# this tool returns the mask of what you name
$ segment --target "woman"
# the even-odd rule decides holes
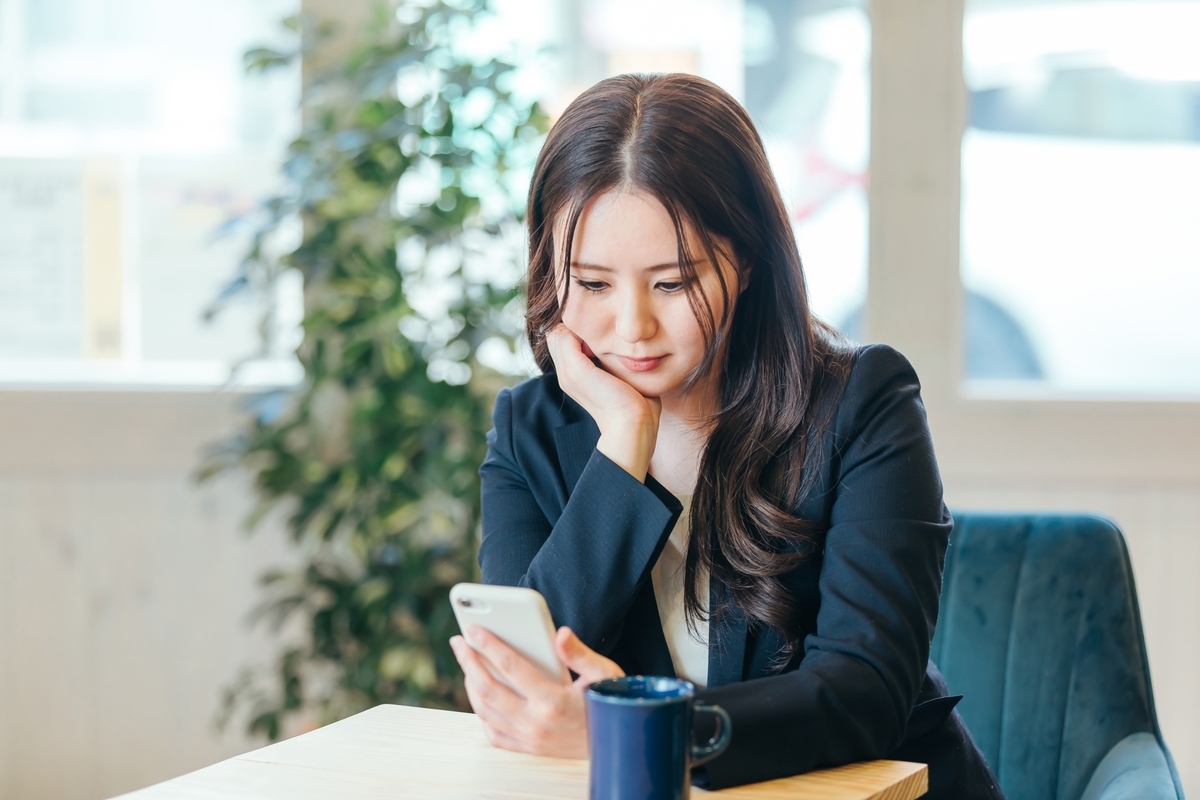
[[[537,161],[529,199],[528,336],[543,375],[499,394],[483,477],[483,539],[480,555],[484,582],[531,587],[543,593],[558,626],[558,656],[580,679],[569,685],[552,684],[502,641],[475,630],[480,654],[452,639],[473,706],[496,746],[548,755],[586,757],[583,686],[599,678],[635,673],[686,676],[733,717],[729,749],[693,776],[701,786],[721,788],[882,756],[930,764],[931,797],[1000,797],[996,784],[928,656],[950,527],[916,376],[903,356],[884,346],[853,349],[810,314],[792,228],[752,122],[736,101],[708,81],[686,75],[626,75],[601,82],[576,99],[554,126]]]

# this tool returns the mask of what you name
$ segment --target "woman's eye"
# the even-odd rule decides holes
[[[681,291],[684,287],[685,283],[681,280],[679,281],[662,281],[657,284],[657,287],[662,291],[666,293],[675,293]]]
[[[599,281],[587,281],[579,279],[574,279],[576,284],[588,292],[600,292],[606,288],[606,284]]]

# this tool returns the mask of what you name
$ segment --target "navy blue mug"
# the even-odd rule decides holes
[[[726,749],[732,736],[729,715],[720,707],[694,699],[695,686],[686,680],[664,677],[626,676],[592,683],[586,690],[590,769],[590,800],[683,800],[689,797],[691,767],[708,762]],[[697,713],[708,713],[717,716],[717,734],[703,745],[692,742],[693,715]]]

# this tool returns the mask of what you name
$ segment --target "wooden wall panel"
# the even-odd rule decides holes
[[[220,736],[213,725],[222,688],[244,665],[268,657],[272,644],[262,631],[250,632],[244,622],[257,596],[256,577],[267,565],[278,565],[288,558],[277,531],[265,529],[249,539],[240,526],[250,502],[244,480],[232,478],[196,488],[186,472],[57,471],[0,472],[0,775],[0,797],[81,800],[107,797],[184,773],[252,747],[237,729]]]

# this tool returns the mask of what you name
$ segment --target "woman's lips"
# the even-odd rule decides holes
[[[665,356],[654,357],[650,358],[633,358],[622,356],[617,356],[618,359],[626,369],[635,372],[645,372],[650,371],[658,367],[665,358]]]

